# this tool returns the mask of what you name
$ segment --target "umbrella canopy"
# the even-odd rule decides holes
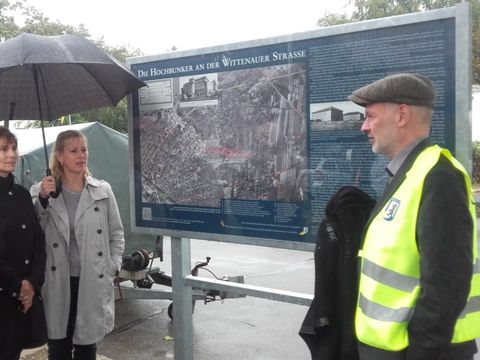
[[[0,120],[52,120],[61,116],[108,106],[115,106],[124,96],[146,84],[136,78],[128,68],[84,38],[73,35],[45,36],[24,33],[0,44]]]
[[[84,38],[72,35],[45,36],[23,33],[0,44],[0,120],[40,120],[44,145],[45,160],[47,164],[47,175],[49,175],[47,149],[42,121],[55,119],[61,116],[109,106],[116,106],[119,101],[130,92],[146,85],[136,77],[128,68]]]

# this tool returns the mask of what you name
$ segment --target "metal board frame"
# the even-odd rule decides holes
[[[435,83],[441,87],[440,97],[442,101],[447,102],[436,121],[439,125],[432,135],[439,136],[439,143],[450,149],[470,173],[471,171],[471,31],[470,9],[468,3],[460,3],[454,7],[337,26],[301,33],[192,50],[175,52],[127,59],[127,65],[145,81],[158,80],[155,76],[151,77],[147,67],[154,63],[153,68],[162,63],[175,64],[186,64],[185,59],[199,58],[206,59],[213,54],[233,54],[254,49],[273,49],[281,45],[283,50],[301,51],[303,42],[307,44],[307,49],[311,52],[317,40],[321,46],[338,53],[341,46],[336,45],[336,39],[348,38],[351,45],[358,38],[359,44],[366,41],[361,34],[383,34],[389,32],[395,37],[395,29],[415,27],[430,23],[437,26],[435,31],[441,31],[443,24],[454,32],[450,39],[439,45],[444,47],[446,65],[444,74],[437,74]],[[135,184],[138,179],[138,136],[139,98],[135,93],[129,100],[130,123],[129,128],[130,156],[130,185],[132,217],[132,226],[135,232],[167,235],[172,237],[211,240],[301,250],[312,250],[314,246],[314,238],[304,242],[274,238],[249,236],[203,231],[196,231],[140,225],[138,224],[139,214],[138,204],[142,196]],[[306,94],[308,98],[305,103],[308,125],[311,129],[313,116],[319,116],[321,120],[322,114],[313,114],[312,69],[308,69]],[[376,70],[367,70],[362,80],[367,83],[390,72],[399,72],[388,68],[380,69],[381,61],[372,57]],[[410,42],[417,42],[415,46],[427,45],[434,49],[437,34],[432,35],[425,44],[421,44],[421,37],[415,37],[414,30],[410,38],[401,38],[406,47]],[[411,71],[428,72],[428,64],[419,63],[403,69]],[[357,70],[355,80],[346,86],[352,90],[363,84]],[[313,160],[307,157],[305,169],[313,173],[315,167],[311,164]],[[321,105],[340,106],[333,98],[324,101]],[[281,63],[287,65],[295,64],[295,59]],[[253,68],[249,65],[235,70]],[[328,116],[334,120],[333,110]],[[314,223],[310,233],[315,233]],[[165,96],[165,90],[159,91]],[[331,85],[344,86],[340,83]],[[177,146],[183,146],[180,141]],[[303,224],[298,224],[301,229]],[[163,100],[168,101],[164,96]]]

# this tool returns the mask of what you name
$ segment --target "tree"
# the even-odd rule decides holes
[[[325,27],[344,24],[352,22],[351,18],[350,18],[345,14],[338,14],[327,12],[325,12],[323,17],[317,21],[317,26],[321,27]]]
[[[38,9],[32,6],[28,6],[24,0],[13,2],[6,0],[0,0],[0,42],[6,40],[24,32],[48,36],[64,34],[72,34],[81,36],[93,42],[100,48],[123,63],[127,57],[138,56],[142,54],[139,49],[131,49],[124,46],[114,47],[105,44],[103,37],[99,39],[92,39],[88,30],[83,24],[75,25],[66,25],[58,21],[53,21],[47,17]],[[126,99],[122,99],[116,108],[103,108],[71,115],[72,123],[79,123],[95,121],[99,122],[116,130],[122,132],[127,132],[128,115]],[[24,22],[22,26],[18,25],[15,21],[15,15],[22,15]],[[35,127],[39,127],[41,122],[33,122],[28,126]],[[54,121],[51,125],[56,125],[59,123]]]
[[[472,182],[477,184],[480,183],[480,142],[475,140],[472,144],[472,164],[473,162],[472,171]]]
[[[15,3],[16,4],[10,4],[8,0],[0,0],[0,41],[3,41],[14,36],[18,34],[18,27],[15,23],[13,16],[9,15],[10,12],[14,11],[18,8],[19,4]]]
[[[77,26],[65,25],[58,21],[52,21],[39,10],[31,6],[23,7],[23,14],[25,17],[24,27],[20,28],[21,32],[26,32],[34,34],[50,36],[50,35],[69,34],[79,35],[87,39],[91,37],[88,31],[82,23]]]
[[[96,121],[101,123],[111,128],[123,133],[128,133],[128,114],[127,103],[126,99],[122,99],[116,107],[108,107],[75,114],[71,116],[72,123],[77,123],[92,122]]]
[[[323,17],[318,20],[317,25],[323,27],[336,25],[403,14],[436,9],[453,6],[462,0],[366,0],[351,0],[356,8],[350,16],[342,14],[325,13]],[[473,83],[480,83],[480,0],[469,0],[472,10],[472,42],[473,46],[472,55]]]

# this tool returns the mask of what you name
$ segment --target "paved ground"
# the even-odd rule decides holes
[[[21,358],[20,356],[20,360],[46,360],[48,359],[48,355],[46,346],[43,347],[26,351],[23,352]],[[108,358],[101,355],[97,355],[97,360],[114,360],[112,359],[108,359]]]
[[[240,299],[230,299],[205,305],[201,301],[197,301],[193,318],[194,336],[194,360],[216,359],[254,360],[294,360],[308,358],[308,350],[297,333],[307,309],[307,307],[249,297]],[[244,275],[246,283],[256,285],[308,293],[313,293],[313,256],[312,252],[290,251],[286,250],[193,240],[191,244],[193,262],[204,260],[206,256],[211,256],[210,269],[218,275]],[[115,360],[132,359],[173,359],[173,332],[172,325],[166,313],[170,300],[124,300],[117,303],[117,310],[124,316],[118,317],[117,327],[111,335],[100,345],[99,350],[102,354]],[[126,338],[130,346],[118,347]],[[169,261],[162,264],[169,273]],[[165,250],[169,255],[169,244],[166,240]],[[209,276],[207,272],[200,272],[201,276]]]
[[[288,360],[309,359],[308,349],[297,333],[308,307],[249,297],[240,299],[228,299],[223,302],[217,302],[206,304],[197,300],[193,317],[194,337],[194,360],[216,359],[253,360]],[[313,293],[313,256],[311,252],[296,251],[214,242],[191,240],[192,263],[204,260],[207,255],[212,257],[209,268],[218,275],[245,275],[245,283],[306,293]],[[118,300],[116,304],[116,328],[98,347],[98,353],[104,356],[96,359],[129,360],[173,359],[173,333],[172,324],[166,313],[170,300]],[[170,245],[168,239],[165,243],[165,262],[160,265],[163,270],[170,273]],[[25,360],[45,360],[46,356],[40,352],[32,356],[26,356]],[[208,273],[202,272],[201,275],[209,277]]]

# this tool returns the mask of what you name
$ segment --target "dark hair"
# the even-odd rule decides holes
[[[0,126],[0,139],[2,138],[7,140],[7,143],[12,143],[16,146],[18,145],[16,136],[7,128],[3,126]]]

